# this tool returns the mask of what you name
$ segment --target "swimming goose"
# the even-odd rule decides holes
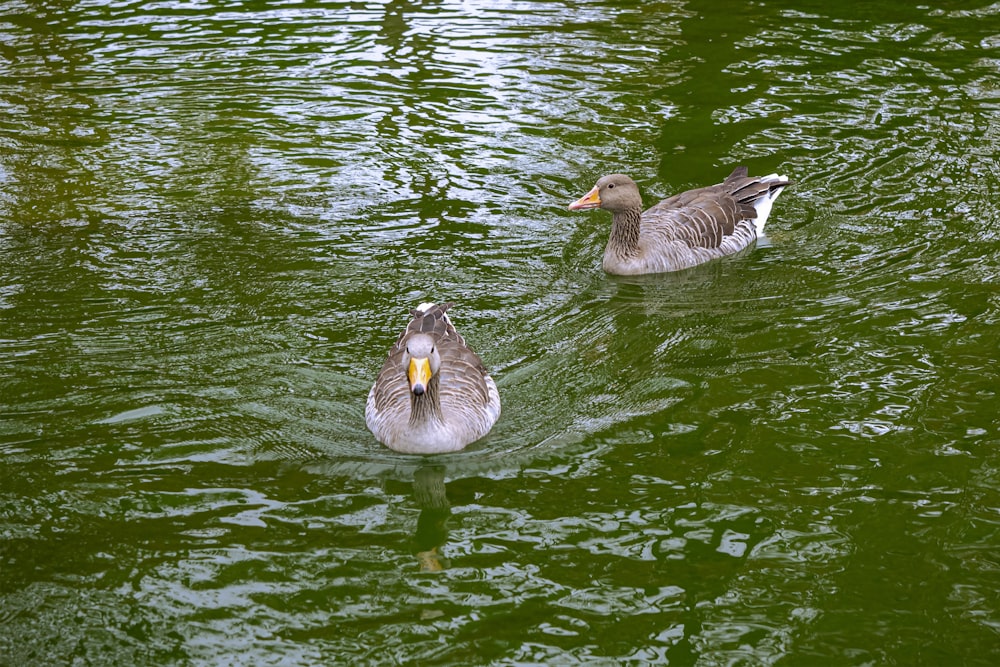
[[[497,420],[500,413],[500,401],[496,384],[487,372],[480,358],[457,332],[446,313],[453,304],[424,303],[411,312],[412,318],[393,346],[368,396],[365,413],[367,426],[379,441],[395,451],[414,454],[431,454],[457,451],[484,436]]]
[[[735,253],[747,247],[761,234],[774,201],[790,181],[783,175],[772,174],[761,177],[749,177],[746,166],[740,166],[721,184],[690,190],[665,199],[644,212],[638,188],[632,179],[622,173],[602,177],[586,195],[569,205],[570,210],[602,208],[612,213],[612,230],[603,256],[603,269],[610,274],[631,275],[675,271],[691,267],[716,258]]]

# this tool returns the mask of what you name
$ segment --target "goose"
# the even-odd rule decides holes
[[[368,395],[365,413],[367,426],[379,441],[397,452],[413,454],[432,454],[458,451],[487,434],[500,415],[500,399],[496,385],[478,356],[457,332],[446,312],[453,304],[424,303],[410,313],[412,318],[393,346]]]
[[[738,166],[723,183],[690,190],[665,199],[644,212],[638,187],[632,179],[622,173],[603,176],[588,193],[568,206],[571,211],[604,208],[612,213],[612,228],[603,258],[603,268],[609,274],[632,275],[679,271],[747,248],[762,233],[773,203],[783,189],[792,183],[784,175],[772,174],[760,177],[749,177],[746,166]]]

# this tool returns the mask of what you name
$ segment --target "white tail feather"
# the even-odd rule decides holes
[[[764,227],[769,216],[774,202],[785,187],[783,186],[763,195],[753,202],[753,206],[757,212],[757,216],[754,220],[757,235],[762,236],[764,232]],[[759,179],[763,183],[779,182],[788,180],[786,176],[775,174],[770,174]]]
[[[417,306],[417,310],[425,313],[436,306],[436,304],[432,302],[425,302]],[[451,320],[447,313],[444,313],[444,321],[451,323]]]

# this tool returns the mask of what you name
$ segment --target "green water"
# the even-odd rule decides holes
[[[0,2],[0,665],[622,664],[731,665],[991,665],[1000,661],[1000,163],[1000,6],[994,3],[592,2]],[[748,253],[674,275],[619,280],[600,271],[608,215],[565,211],[601,174],[624,170],[638,181],[648,204],[681,189],[718,182],[738,164],[795,179],[776,204],[766,238]],[[498,380],[504,413],[489,437],[458,454],[425,460],[390,453],[364,429],[366,391],[412,307],[426,300],[455,302],[453,319]]]

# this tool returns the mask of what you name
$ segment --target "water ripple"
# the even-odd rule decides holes
[[[995,650],[995,559],[980,545],[996,544],[998,173],[997,6],[937,9],[897,3],[803,9],[768,3],[711,14],[682,2],[378,2],[344,8],[304,2],[252,5],[208,1],[0,7],[0,285],[4,592],[0,652],[26,664],[43,654],[85,662],[324,662],[332,655],[358,662],[774,662],[822,660],[911,663],[979,659]],[[609,217],[564,210],[604,172],[629,171],[647,200],[720,178],[743,162],[755,172],[781,171],[796,181],[776,206],[767,237],[747,253],[676,275],[614,279],[599,270]],[[364,429],[363,398],[410,308],[425,300],[454,301],[453,318],[498,379],[505,411],[491,435],[462,453],[429,461],[388,452]]]

